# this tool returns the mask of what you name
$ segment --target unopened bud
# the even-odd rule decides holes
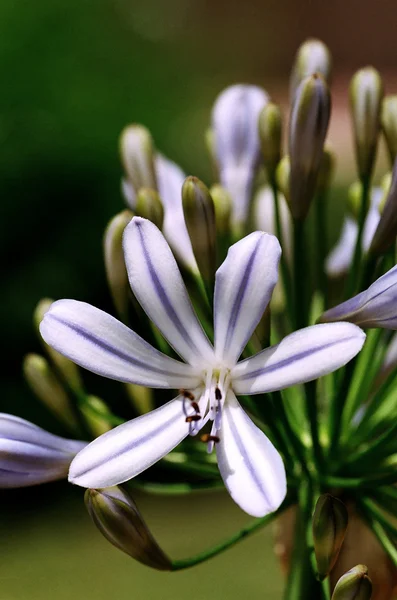
[[[324,494],[318,498],[313,516],[312,526],[314,547],[317,564],[318,573],[321,580],[325,578],[330,572],[334,566],[340,551],[346,533],[348,522],[348,513],[344,504],[338,499],[328,494]]]
[[[391,164],[393,164],[397,156],[397,95],[388,95],[383,99],[381,111],[381,125],[389,153]]]
[[[355,181],[349,186],[348,190],[347,201],[347,205],[348,211],[353,218],[357,221],[361,213],[362,201],[363,194],[362,193],[362,185],[360,181]]]
[[[388,192],[384,196],[379,207],[381,213],[381,217],[373,238],[371,244],[369,252],[376,255],[384,254],[396,241],[397,231],[397,161],[396,159],[393,170],[390,182],[390,176],[381,183],[384,190],[389,185]]]
[[[296,90],[291,114],[289,136],[289,152],[291,164],[290,184],[290,209],[294,219],[303,220],[307,215],[315,191],[322,158],[325,139],[327,133],[331,108],[331,100],[328,86],[321,75],[315,74],[304,79]]]
[[[262,110],[259,117],[259,133],[263,158],[265,166],[268,172],[270,178],[273,178],[276,169],[281,157],[282,120],[281,111],[278,105],[277,105],[269,101]]]
[[[36,396],[54,415],[70,429],[74,430],[78,425],[76,418],[71,408],[69,397],[45,358],[36,354],[29,354],[24,358],[23,365],[23,372],[27,382]]]
[[[129,296],[129,288],[128,277],[125,265],[124,256],[122,245],[122,239],[125,228],[132,218],[133,214],[129,210],[125,210],[113,217],[106,228],[103,241],[105,270],[108,284],[116,310],[123,321],[127,321]]]
[[[357,565],[342,576],[338,581],[335,587],[331,600],[370,600],[372,593],[372,584],[371,580],[368,576],[368,568],[364,565]]]
[[[44,342],[39,329],[40,324],[43,319],[45,314],[49,309],[54,300],[43,298],[38,304],[33,314],[33,320],[34,326],[44,347],[46,352],[55,366],[57,371],[68,386],[75,392],[82,390],[82,382],[77,365],[59,353]]]
[[[214,179],[217,180],[219,179],[219,171],[216,157],[215,144],[215,138],[213,129],[210,126],[205,133],[205,143],[207,150],[211,163]]]
[[[155,409],[153,394],[153,390],[150,388],[142,386],[136,384],[128,383],[126,387],[127,392],[133,406],[139,415],[147,413]]]
[[[157,189],[154,162],[154,144],[150,132],[142,125],[135,124],[126,127],[122,132],[120,139],[120,149],[122,162],[126,173],[136,193],[142,187]]]
[[[234,85],[223,91],[218,97],[213,108],[212,119],[212,125],[214,137],[214,147],[216,159],[219,169],[220,184],[227,189],[231,196],[233,204],[232,225],[237,231],[243,226],[247,218],[254,180],[260,157],[260,145],[258,129],[258,120],[260,112],[269,100],[268,94],[261,88],[250,85]]]
[[[332,60],[330,52],[325,44],[321,41],[317,39],[308,39],[298,49],[291,75],[290,92],[291,102],[293,102],[295,92],[302,80],[307,77],[316,73],[320,73],[329,84],[331,74],[332,64]]]
[[[290,172],[291,168],[289,156],[284,156],[281,160],[277,168],[276,173],[276,180],[278,188],[281,192],[285,198],[289,206],[290,203]]]
[[[144,187],[139,189],[136,200],[136,214],[153,222],[157,227],[161,229],[163,224],[164,212],[163,207],[157,190]]]
[[[210,188],[210,194],[213,200],[215,211],[216,228],[217,234],[227,234],[230,229],[230,223],[232,208],[232,201],[230,195],[225,188],[217,184]]]
[[[336,157],[334,152],[329,148],[325,148],[322,156],[317,182],[317,189],[319,193],[322,193],[328,189],[334,173],[335,169]]]
[[[182,201],[186,225],[192,245],[193,251],[201,274],[204,280],[208,282],[213,281],[216,268],[216,231],[214,202],[207,187],[198,178],[190,176],[185,179],[182,189]]]
[[[95,396],[90,395],[85,397],[85,400],[80,409],[85,418],[85,421],[94,437],[98,437],[113,428],[110,423],[110,419],[108,418],[109,412],[107,405],[103,400]]]
[[[129,493],[119,486],[115,486],[99,490],[87,489],[85,496],[86,507],[94,523],[105,538],[112,544],[133,558],[150,567],[160,570],[172,570],[172,564],[170,560],[157,543],[143,519],[135,503]]]
[[[380,184],[380,190],[382,195],[378,207],[378,211],[381,216],[383,212],[389,195],[392,179],[392,173],[388,171],[382,178]]]
[[[383,95],[383,84],[378,71],[371,67],[367,67],[360,70],[353,76],[350,87],[350,97],[353,126],[358,172],[361,179],[370,177],[372,173],[380,128],[380,114]]]

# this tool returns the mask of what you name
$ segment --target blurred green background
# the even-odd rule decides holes
[[[109,218],[124,207],[119,191],[120,169],[117,149],[119,132],[128,122],[142,122],[152,130],[157,146],[190,173],[208,179],[210,173],[203,137],[214,98],[224,86],[239,81],[257,83],[266,87],[276,101],[286,104],[289,68],[296,48],[308,35],[322,38],[330,47],[335,57],[335,83],[333,128],[337,148],[343,156],[336,175],[341,183],[352,174],[351,142],[346,124],[346,82],[356,68],[371,62],[386,76],[387,92],[393,92],[397,55],[394,26],[397,14],[395,3],[385,1],[263,0],[248,1],[162,0],[40,0],[35,3],[18,0],[0,1],[0,139],[2,304],[1,329],[3,338],[1,410],[26,417],[59,434],[64,433],[58,423],[39,406],[20,376],[23,354],[41,349],[31,323],[32,312],[41,296],[78,298],[112,311],[105,283],[101,249],[102,232]],[[222,597],[279,598],[283,582],[272,553],[271,532],[260,533],[211,563],[174,575],[153,572],[131,561],[104,541],[90,523],[82,502],[82,492],[62,484],[1,494],[0,521],[3,550],[0,565],[0,598],[5,600],[105,598],[129,599]],[[146,496],[138,497],[140,507],[164,546],[175,558],[192,554],[226,535],[248,520],[223,493],[213,496],[199,495],[189,499],[163,500]],[[107,383],[93,378],[93,390],[106,398]]]

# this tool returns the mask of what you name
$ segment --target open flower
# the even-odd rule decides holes
[[[211,449],[215,445],[220,473],[233,499],[250,515],[261,516],[276,509],[285,497],[286,481],[283,463],[277,451],[261,430],[254,424],[241,407],[235,395],[267,393],[317,378],[342,366],[358,353],[366,336],[357,326],[347,323],[317,325],[292,333],[279,343],[247,359],[237,362],[269,302],[277,277],[280,246],[275,236],[256,231],[230,247],[226,260],[217,271],[214,295],[214,347],[208,340],[195,314],[172,252],[158,228],[150,221],[135,217],[124,231],[124,249],[127,269],[132,290],[147,314],[185,363],[170,358],[156,350],[131,330],[111,316],[87,304],[71,300],[63,300],[53,303],[41,323],[41,333],[47,343],[83,367],[110,378],[152,387],[180,389],[177,397],[158,409],[119,426],[95,440],[75,458],[70,468],[69,481],[85,487],[105,487],[121,483],[139,474],[168,453],[189,434],[197,434],[208,422],[213,423],[209,432],[203,436]]]
[[[68,472],[71,461],[80,450],[86,446],[86,442],[71,440],[54,435],[23,419],[12,415],[0,413],[0,488],[14,488],[25,487],[65,478]]]

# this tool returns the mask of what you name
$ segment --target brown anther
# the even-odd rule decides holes
[[[187,416],[185,420],[186,423],[196,422],[200,420],[201,418],[201,416],[197,414],[195,415]]]
[[[184,389],[180,389],[179,392],[179,394],[193,402],[195,400],[195,396],[188,390]]]
[[[219,388],[217,387],[215,387],[215,398],[218,402],[219,401],[222,399],[222,394]]]
[[[218,443],[220,442],[220,438],[218,436],[207,434],[209,433],[205,433],[200,436],[200,440],[205,443],[211,442]]]
[[[194,412],[198,413],[200,412],[200,408],[197,402],[193,401],[191,403],[191,407],[196,411]]]

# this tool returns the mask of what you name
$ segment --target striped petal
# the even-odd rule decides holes
[[[277,236],[277,231],[274,196],[270,186],[263,186],[258,191],[255,197],[254,206],[254,220],[256,228],[258,229]],[[284,246],[283,251],[287,256],[290,261],[292,250],[291,246],[292,236],[292,224],[290,212],[285,197],[279,192],[278,198],[281,226]]]
[[[282,389],[318,378],[340,368],[353,358],[362,348],[365,338],[364,332],[356,326],[349,323],[333,323],[325,325],[316,325],[299,330],[285,337],[280,343],[265,350],[239,363],[232,371],[233,389],[238,394],[252,394],[265,393]]]
[[[146,219],[135,217],[125,229],[123,243],[127,270],[131,287],[135,295],[145,311],[180,356],[191,364],[206,365],[213,355],[213,350],[194,312],[184,283],[173,255],[165,239],[157,227]]]
[[[159,194],[163,203],[164,211],[163,231],[164,235],[177,258],[181,263],[194,272],[198,271],[197,264],[194,256],[190,239],[186,225],[182,205],[182,186],[186,176],[178,165],[161,155],[157,155],[155,163]]]
[[[0,488],[13,488],[30,486],[66,477],[72,458],[87,444],[84,442],[69,440],[56,436],[25,420],[8,414],[0,414]]]
[[[343,223],[341,233],[338,242],[327,257],[325,265],[325,270],[330,277],[337,277],[347,272],[352,261],[358,233],[358,227],[356,222],[350,217],[346,217]]]
[[[261,232],[254,232],[238,242],[231,247],[225,260],[216,274],[214,305],[215,351],[218,360],[222,361],[227,366],[232,366],[237,360],[251,336],[263,313],[270,300],[278,275],[278,264],[281,252],[279,242],[274,236]]]
[[[46,343],[77,364],[99,375],[120,381],[153,387],[166,388],[195,387],[199,380],[194,371],[190,366],[170,358],[158,351],[127,327],[110,315],[88,304],[72,300],[61,300],[53,303],[45,315],[40,327],[41,334]]]
[[[229,391],[226,400],[222,414],[222,424],[219,433],[220,440],[216,447],[219,468],[226,487],[233,499],[244,511],[253,516],[260,517],[276,510],[284,499],[286,492],[286,478],[284,466],[280,455],[265,435],[249,418],[239,404],[233,392]]]
[[[397,266],[395,266],[371,285],[368,289],[343,303],[325,312],[321,317],[321,322],[342,321],[347,321],[357,324],[364,328],[371,328],[376,327],[395,330],[397,327]]]
[[[178,397],[159,408],[119,426],[96,439],[77,455],[70,467],[69,480],[78,485],[89,488],[101,488],[119,484],[134,477],[151,466],[167,454],[181,442],[189,433],[190,424],[186,422],[186,401],[182,396]],[[187,412],[195,412],[189,406]]]

